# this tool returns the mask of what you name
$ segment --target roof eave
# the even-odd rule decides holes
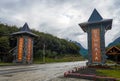
[[[84,32],[86,32],[86,27],[93,24],[97,24],[102,23],[106,25],[105,29],[108,30],[110,30],[112,27],[112,23],[113,19],[107,19],[103,20],[95,22],[88,22],[80,23],[79,26],[81,27]]]
[[[87,33],[86,26],[88,26],[84,23],[80,23],[79,25],[85,33],[86,31]]]
[[[39,36],[35,34],[30,32],[14,32],[16,33],[12,33],[11,36],[14,36],[26,34],[34,37],[38,37]]]

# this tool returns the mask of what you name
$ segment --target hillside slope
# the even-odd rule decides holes
[[[80,48],[79,53],[80,51],[80,53],[84,58],[88,58],[88,50],[83,47],[80,43],[76,42],[76,46],[77,44]]]
[[[119,37],[116,39],[107,46],[108,47],[115,46],[119,44],[120,44],[120,37]]]
[[[45,54],[46,52],[45,56],[51,58],[58,58],[68,55],[79,55],[79,51],[80,47],[75,44],[75,43],[68,41],[64,39],[61,39],[57,37],[50,34],[48,34],[34,30],[33,28],[31,31],[39,36],[35,38],[34,41],[34,51],[33,55],[34,53],[34,58],[43,58],[43,48],[45,45]],[[14,32],[16,32],[20,30],[21,29],[16,26],[11,26],[4,24],[0,23],[0,58],[1,60],[8,59],[8,58],[12,59],[12,53],[8,52],[15,47],[16,47],[17,43],[16,41],[17,41],[15,37],[11,37],[10,35]],[[8,57],[9,56],[11,57]]]

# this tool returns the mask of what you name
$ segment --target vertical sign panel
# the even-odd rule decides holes
[[[22,61],[23,50],[24,38],[22,37],[21,36],[18,40],[18,61]]]
[[[32,48],[32,39],[30,38],[28,38],[27,51],[27,61],[29,62],[31,60]]]
[[[92,29],[92,62],[101,62],[101,55],[100,42],[100,29],[98,28],[94,29]]]

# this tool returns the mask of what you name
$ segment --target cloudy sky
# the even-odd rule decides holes
[[[112,18],[113,20],[113,25],[112,30],[107,31],[105,36],[106,46],[115,39],[120,36],[120,0],[0,0],[0,22],[5,23],[11,25],[16,25],[19,27],[24,26],[22,25],[26,22],[28,23],[30,28],[38,30],[42,32],[49,33],[55,36],[62,38],[70,39],[76,41],[77,41],[82,44],[86,49],[87,47],[87,34],[83,32],[81,28],[77,25],[80,23],[87,21],[91,14],[94,8],[96,8],[103,18],[108,19]]]

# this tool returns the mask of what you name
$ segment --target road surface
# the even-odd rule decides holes
[[[75,81],[73,80],[80,81],[89,81],[87,80],[68,78],[64,78],[63,76],[64,72],[69,70],[75,67],[80,66],[84,66],[86,62],[87,61],[81,61],[79,62],[70,62],[58,63],[42,64],[25,65],[11,66],[4,66],[0,67],[0,81]]]

